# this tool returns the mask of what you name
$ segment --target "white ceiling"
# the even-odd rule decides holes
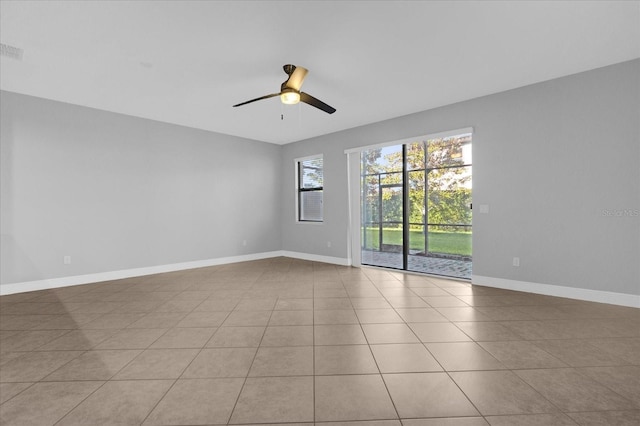
[[[3,43],[24,49],[23,60],[1,57],[1,89],[95,108],[279,144],[296,141],[481,96],[640,57],[640,2],[634,1],[292,1],[0,1],[0,38]],[[284,107],[276,97],[234,109],[231,105],[277,91],[287,77],[281,66],[289,62],[310,69],[302,89],[338,109],[332,116],[305,104]]]

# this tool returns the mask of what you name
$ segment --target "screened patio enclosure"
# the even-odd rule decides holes
[[[361,184],[361,264],[380,266],[467,279],[471,279],[472,263],[472,226],[471,203],[472,190],[471,133],[442,138],[420,140],[413,142],[362,151],[360,156]]]

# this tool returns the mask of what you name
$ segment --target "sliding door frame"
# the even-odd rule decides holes
[[[361,226],[362,220],[361,211],[361,153],[368,150],[397,145],[403,145],[403,200],[403,209],[409,209],[408,178],[408,173],[406,165],[406,145],[421,140],[445,138],[467,133],[473,134],[473,127],[466,127],[453,130],[423,135],[399,140],[391,141],[344,150],[347,160],[348,211],[349,215],[348,228],[348,264],[357,267],[362,266],[361,259]],[[403,215],[403,268],[407,271],[409,236],[409,223],[408,215]]]

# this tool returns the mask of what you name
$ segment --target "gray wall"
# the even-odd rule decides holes
[[[280,250],[282,246],[279,214],[281,202],[281,147],[274,145],[10,93],[1,92],[2,223],[2,284],[153,266]],[[68,254],[73,263],[64,266],[62,258]]]
[[[357,128],[286,145],[283,150],[284,181],[282,226],[284,250],[347,258],[347,227],[348,209],[345,149],[473,126],[473,205],[489,204],[489,214],[474,213],[473,234],[474,275],[512,280],[640,295],[640,95],[640,60],[636,60]],[[292,172],[293,158],[324,153],[325,177],[325,223],[319,227],[295,223]],[[520,257],[520,268],[512,267],[512,257]],[[327,248],[327,241],[332,241],[332,248]]]

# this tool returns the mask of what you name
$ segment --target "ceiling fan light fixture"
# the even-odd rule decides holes
[[[300,101],[300,95],[298,92],[294,91],[283,91],[280,95],[280,96],[282,103],[289,105],[293,105],[299,103]]]

